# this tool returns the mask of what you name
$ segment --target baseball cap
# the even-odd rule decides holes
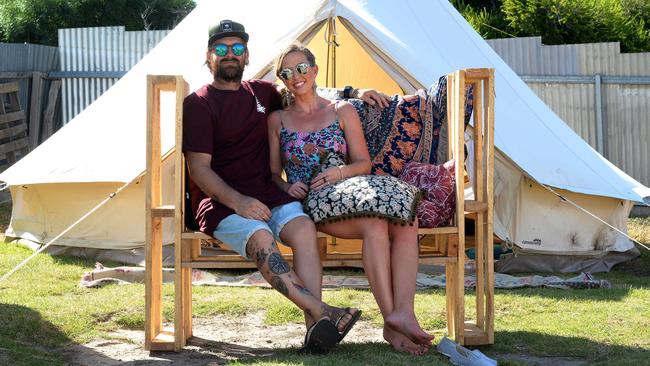
[[[208,46],[216,40],[221,38],[234,36],[242,39],[246,42],[248,41],[249,37],[248,33],[245,32],[244,26],[240,23],[235,22],[231,20],[222,20],[218,23],[213,25],[209,28],[209,35]]]

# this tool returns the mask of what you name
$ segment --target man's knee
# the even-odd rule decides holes
[[[298,241],[316,239],[316,228],[314,222],[309,218],[304,216],[300,216],[295,218],[287,223],[283,228],[280,233],[280,237],[283,242],[287,242],[287,244],[291,244],[291,242]]]
[[[266,251],[271,249],[276,246],[275,241],[273,235],[269,231],[265,230],[257,230],[249,239],[246,245],[246,252],[249,258],[256,261],[256,256],[261,251],[267,252]]]

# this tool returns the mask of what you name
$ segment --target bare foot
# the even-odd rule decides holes
[[[420,345],[416,344],[404,335],[396,331],[385,325],[383,331],[383,336],[386,341],[390,343],[393,348],[398,351],[403,352],[409,353],[413,355],[420,356],[427,354],[429,350],[429,346]]]
[[[417,321],[414,314],[405,314],[394,310],[385,320],[386,324],[393,329],[404,335],[417,344],[426,346],[430,346],[432,341],[435,337],[422,329]]]

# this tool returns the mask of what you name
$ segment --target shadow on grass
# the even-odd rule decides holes
[[[293,348],[276,350],[273,354],[267,356],[255,357],[239,360],[237,364],[245,365],[262,363],[267,364],[288,364],[311,365],[449,365],[446,357],[440,354],[435,351],[435,346],[431,348],[430,353],[425,356],[413,356],[403,353],[396,352],[386,343],[368,342],[370,343],[346,343],[339,345],[327,355],[304,355],[298,354],[297,349]]]
[[[499,361],[499,365],[507,365],[522,364],[509,361],[515,359],[523,361],[528,359],[529,363],[536,364],[542,359],[548,361],[543,365],[553,365],[558,364],[559,359],[568,359],[578,361],[583,361],[585,365],[647,365],[650,358],[650,350],[645,348],[602,343],[579,337],[558,336],[522,331],[496,331],[495,336],[495,345],[480,348],[482,352]]]
[[[80,257],[69,255],[50,255],[54,263],[60,265],[72,265],[76,266],[87,267],[90,269],[94,268],[98,260],[94,258]],[[132,265],[126,264],[119,262],[108,260],[101,260],[100,263],[106,267],[130,266],[134,266]]]
[[[254,348],[240,345],[193,337],[181,352],[150,352],[150,360],[137,360],[123,362],[119,365],[133,366],[169,364],[175,364],[192,366],[234,363],[238,365],[265,364],[273,365],[277,364],[318,365],[448,365],[444,357],[436,353],[432,350],[431,354],[424,357],[411,356],[394,352],[387,344],[372,343],[360,344],[346,344],[340,345],[327,355],[300,355],[297,348]]]
[[[270,355],[278,350],[262,348],[254,348],[195,337],[192,337],[181,352],[170,352],[153,351],[148,353],[148,359],[143,359],[144,356],[134,360],[129,361],[123,360],[119,362],[120,366],[137,366],[169,364],[189,366],[218,365],[225,364],[233,360],[264,357]],[[90,359],[92,365],[92,361],[97,361]]]
[[[39,313],[30,308],[24,306],[11,304],[0,304],[0,365],[26,366],[37,365],[46,365],[51,366],[68,364],[64,353],[61,353],[62,348],[69,346],[73,343],[64,333],[53,324],[43,319]],[[88,354],[96,354],[99,359],[109,359],[91,350],[85,349]]]
[[[147,358],[145,352],[134,352],[133,349],[142,347],[126,344],[121,354],[117,348],[108,356],[89,347],[76,344],[56,326],[43,318],[38,312],[24,306],[9,304],[0,304],[0,365],[25,366],[42,365],[53,366],[74,364],[85,365],[148,365],[175,364],[193,366],[212,364],[223,364],[233,359],[265,357],[279,351],[273,349],[255,348],[197,338],[193,338],[186,348],[181,353],[169,352],[151,352]],[[138,358],[131,361],[122,359],[132,357]],[[107,341],[107,345],[121,342]]]

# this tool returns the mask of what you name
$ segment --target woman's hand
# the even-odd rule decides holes
[[[320,173],[313,178],[311,182],[310,189],[319,189],[328,185],[336,183],[344,178],[342,165],[337,167],[332,167],[327,169],[323,172]]]
[[[286,192],[291,196],[295,198],[301,199],[301,200],[305,198],[309,189],[305,183],[299,181],[294,183],[290,185]]]

